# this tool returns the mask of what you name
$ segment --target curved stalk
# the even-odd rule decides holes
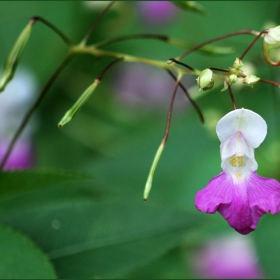
[[[94,29],[95,29],[96,26],[99,22],[103,16],[115,2],[116,1],[113,1],[109,3],[98,16],[94,21],[87,32],[80,44],[83,45],[85,45]]]
[[[181,59],[187,55],[199,49],[204,46],[217,41],[230,37],[238,35],[241,35],[246,34],[258,36],[259,34],[260,33],[253,30],[240,30],[234,32],[219,36],[206,41],[196,46],[185,52],[176,58],[176,60],[180,60]]]
[[[35,16],[30,19],[30,22],[35,23],[36,21],[40,21],[41,22],[47,26],[55,32],[69,47],[73,45],[73,44],[69,38],[55,26],[51,23],[43,18],[38,16]]]

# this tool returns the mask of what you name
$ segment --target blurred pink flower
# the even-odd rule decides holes
[[[37,82],[33,74],[29,71],[27,69],[19,68],[13,79],[8,85],[5,90],[0,96],[0,159],[1,161],[12,138],[22,119],[34,99],[37,88]],[[5,165],[5,169],[21,169],[30,168],[34,163],[32,135],[34,130],[35,122],[34,118],[25,128],[22,134],[16,143]]]
[[[192,264],[196,275],[203,278],[226,279],[240,279],[263,278],[264,276],[259,266],[256,253],[252,241],[248,236],[232,235],[215,239],[209,242],[202,247],[195,253],[192,259]]]
[[[5,170],[22,169],[26,169],[32,167],[34,164],[34,162],[32,144],[30,141],[18,141],[14,147],[12,152],[9,157],[5,165]],[[8,146],[8,142],[2,141],[0,141],[0,158],[2,159],[6,151]]]
[[[136,2],[137,8],[137,12],[139,13],[141,20],[150,25],[162,25],[171,21],[175,17],[177,13],[177,9],[171,2],[167,1],[138,1]]]
[[[127,65],[124,65],[117,74],[115,81],[114,89],[116,94],[116,98],[121,102],[133,108],[150,109],[162,109],[167,110],[169,105],[173,90],[174,90],[175,82],[168,73],[143,64],[131,64]],[[179,88],[175,101],[174,107],[179,108],[186,108],[188,101],[184,93]],[[183,83],[187,89],[193,81],[187,77],[183,79]]]

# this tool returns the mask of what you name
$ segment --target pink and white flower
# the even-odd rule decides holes
[[[236,231],[242,234],[247,234],[255,229],[261,216],[269,212],[273,214],[280,212],[280,183],[273,179],[261,177],[255,173],[258,167],[258,165],[254,157],[254,149],[258,147],[266,137],[267,131],[267,127],[266,123],[262,117],[250,110],[242,109],[232,111],[223,117],[217,124],[216,131],[221,144],[220,148],[222,163],[222,172],[211,180],[208,185],[197,193],[195,200],[195,206],[201,211],[212,214],[218,211]]]

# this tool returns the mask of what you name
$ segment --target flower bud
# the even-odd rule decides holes
[[[229,74],[228,81],[228,82],[230,85],[236,82],[237,82],[238,78],[236,74],[231,74],[230,76]]]
[[[4,90],[6,86],[13,77],[19,61],[21,57],[23,52],[31,33],[32,26],[34,22],[30,21],[26,27],[24,29],[18,38],[11,51],[5,63],[1,79],[0,80],[0,92]]]
[[[280,26],[279,26],[272,28],[268,29],[268,33],[264,34],[263,47],[263,51],[264,57],[267,63],[273,66],[278,66],[280,65],[280,61],[275,62],[270,59],[269,54],[270,50],[280,48]]]
[[[214,84],[213,76],[213,72],[209,69],[208,68],[202,71],[197,79],[198,87],[199,85],[199,90],[201,90],[205,91],[213,88]]]
[[[233,62],[233,67],[236,69],[240,69],[243,65],[242,61],[238,58],[236,58],[234,64]]]
[[[243,80],[243,84],[250,86],[253,88],[253,85],[257,83],[260,79],[260,78],[254,75],[249,75]]]

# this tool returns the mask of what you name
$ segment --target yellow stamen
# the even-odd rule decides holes
[[[244,157],[242,156],[241,156],[237,157],[237,159],[238,167],[242,167],[244,164]]]
[[[235,156],[231,156],[230,159],[230,163],[231,161],[232,166],[236,167],[236,157]]]

